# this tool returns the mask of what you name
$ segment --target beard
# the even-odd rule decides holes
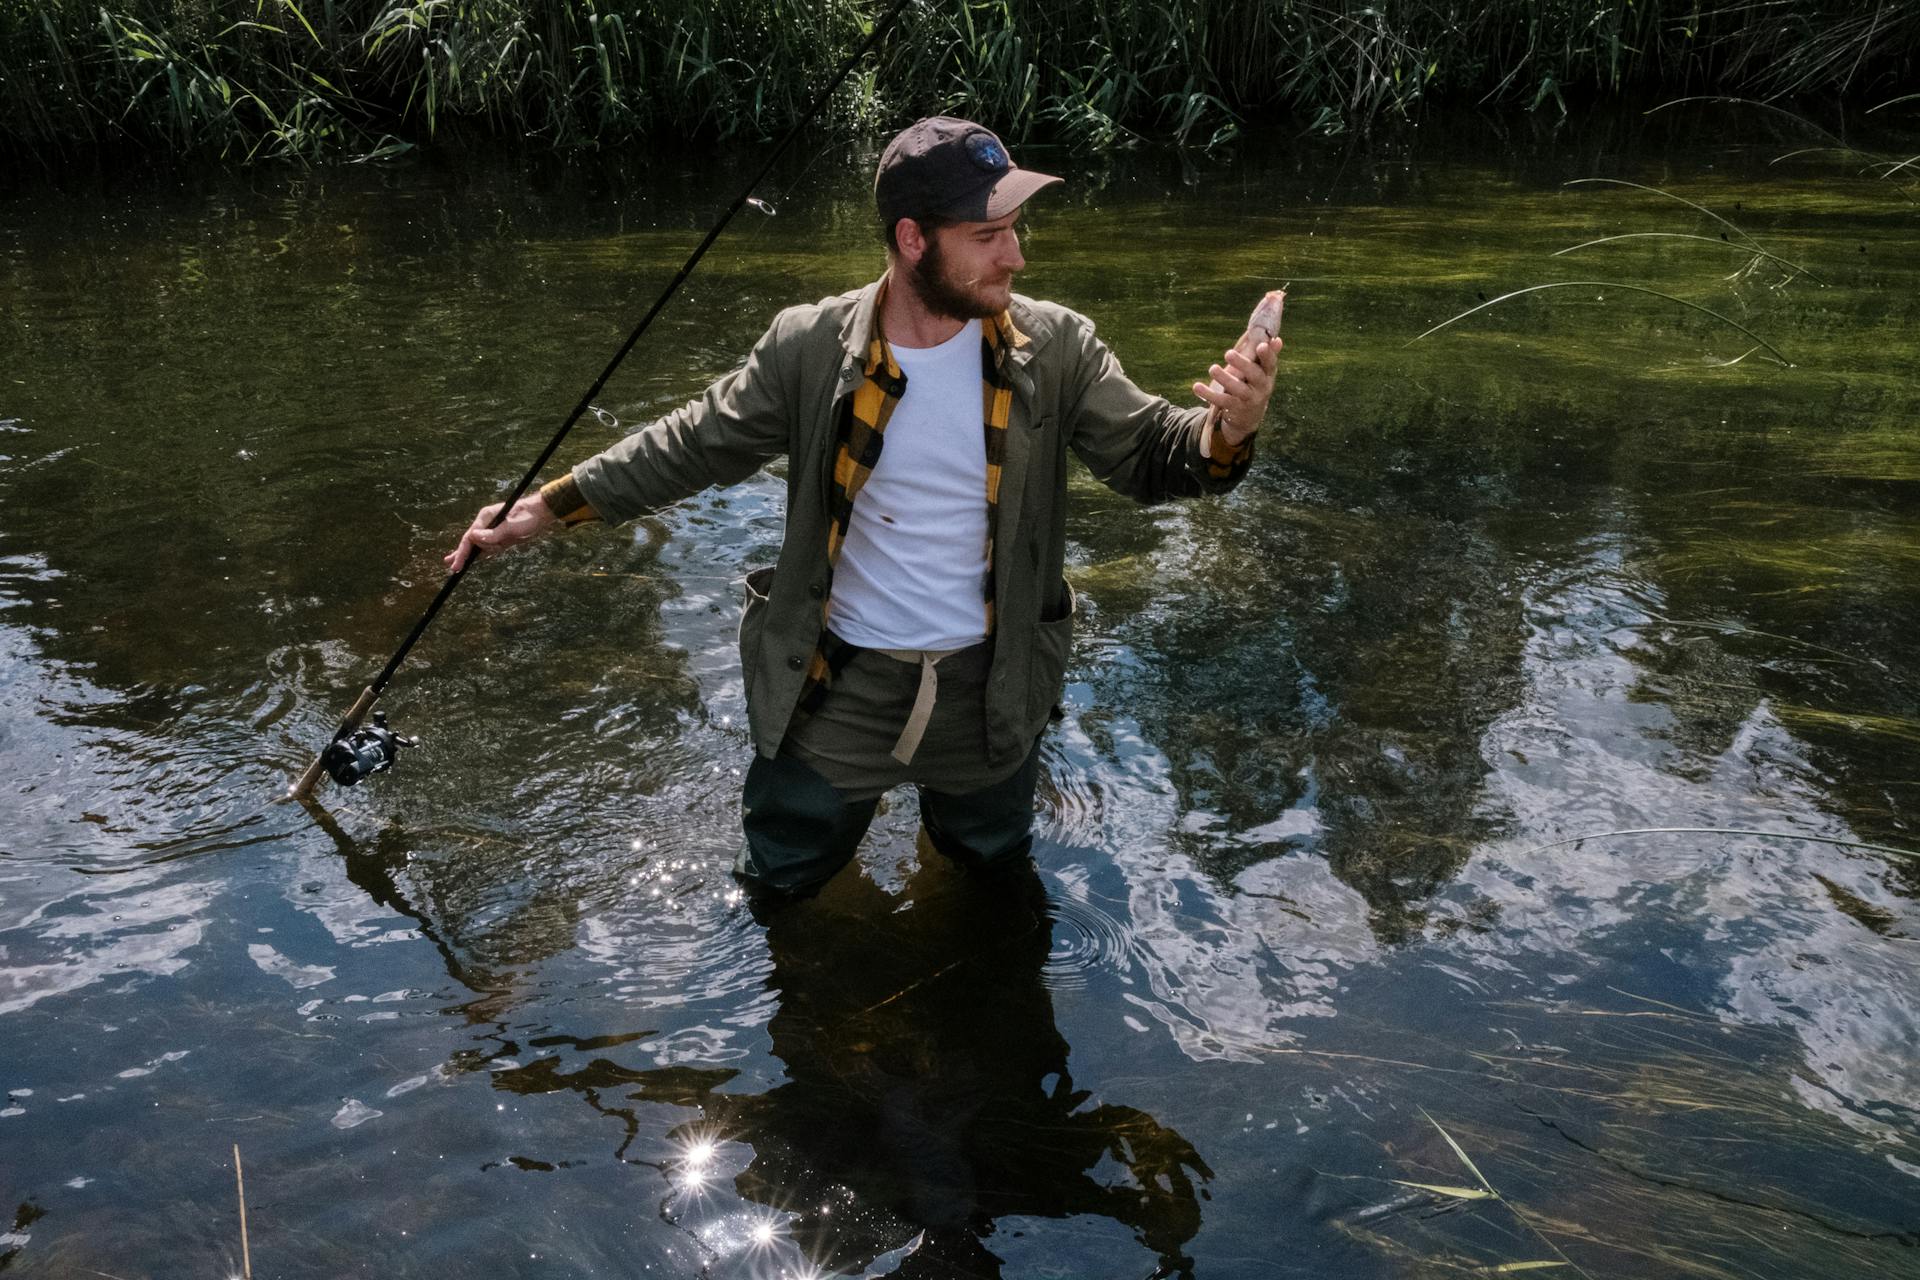
[[[929,311],[936,315],[964,321],[997,317],[1003,309],[1002,305],[975,292],[971,283],[952,279],[937,234],[927,238],[927,248],[919,263],[909,269],[906,275],[907,282]]]

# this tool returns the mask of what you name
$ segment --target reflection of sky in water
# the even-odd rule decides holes
[[[1116,755],[1102,760],[1074,725],[1062,725],[1054,764],[1056,783],[1065,793],[1097,791],[1114,799],[1101,811],[1100,845],[1085,864],[1069,864],[1070,893],[1106,907],[1125,922],[1119,929],[1129,940],[1120,962],[1143,980],[1144,990],[1129,990],[1123,998],[1164,1027],[1191,1060],[1248,1059],[1261,1047],[1289,1042],[1295,1018],[1333,1016],[1340,974],[1377,953],[1363,899],[1331,875],[1323,858],[1282,856],[1250,866],[1227,893],[1166,842],[1169,829],[1194,823],[1180,816],[1164,758],[1122,721],[1108,725]]]
[[[1790,1084],[1803,1101],[1874,1137],[1911,1140],[1870,1112],[1884,1106],[1920,1111],[1920,987],[1910,902],[1886,890],[1883,856],[1804,841],[1684,834],[1627,837],[1539,847],[1572,836],[1632,828],[1691,827],[1792,832],[1845,840],[1853,833],[1822,809],[1820,792],[1800,780],[1815,774],[1799,745],[1760,702],[1704,772],[1684,776],[1670,767],[1672,746],[1654,733],[1671,718],[1667,708],[1628,700],[1641,674],[1631,657],[1649,605],[1610,586],[1618,556],[1603,542],[1589,560],[1534,588],[1528,603],[1533,626],[1525,657],[1530,697],[1486,734],[1485,751],[1499,765],[1488,781],[1487,809],[1508,814],[1527,837],[1483,852],[1463,870],[1449,896],[1480,894],[1499,905],[1504,926],[1488,934],[1461,934],[1457,945],[1474,955],[1595,956],[1609,934],[1658,911],[1674,934],[1666,945],[1683,950],[1718,990],[1719,1016],[1733,1022],[1788,1027],[1805,1045],[1804,1073]],[[1907,937],[1880,936],[1838,910],[1817,875],[1906,924]]]
[[[113,743],[46,712],[50,707],[68,712],[114,699],[59,668],[39,662],[34,643],[17,628],[0,626],[0,706],[11,726],[0,730],[0,742],[31,723],[35,758],[9,753],[14,768],[0,848],[40,864],[6,876],[9,862],[0,860],[0,1014],[16,1013],[54,995],[76,991],[98,982],[175,973],[188,962],[184,955],[201,942],[206,926],[207,893],[164,868],[143,868],[115,877],[85,877],[52,858],[84,863],[126,855],[139,836],[121,824],[141,821],[113,800],[111,779],[128,769]],[[101,814],[89,815],[90,805],[112,812],[111,822]]]
[[[1467,994],[1520,991],[1548,1001],[1578,974],[1603,978],[1617,958],[1608,950],[1614,934],[1651,929],[1713,995],[1709,1012],[1732,1025],[1785,1027],[1803,1044],[1801,1070],[1777,1085],[1876,1141],[1907,1145],[1920,1099],[1920,985],[1911,922],[1877,933],[1835,906],[1836,889],[1895,921],[1912,922],[1913,904],[1887,889],[1883,856],[1803,841],[1691,835],[1628,837],[1541,848],[1575,834],[1667,826],[1776,830],[1848,840],[1853,833],[1824,810],[1815,772],[1798,743],[1760,700],[1713,759],[1676,769],[1672,709],[1634,696],[1643,674],[1634,660],[1653,605],[1622,590],[1619,548],[1605,537],[1588,544],[1585,557],[1528,590],[1523,697],[1489,726],[1480,745],[1490,767],[1481,810],[1524,837],[1483,847],[1435,903],[1443,917],[1494,922],[1421,942],[1409,957]],[[1125,719],[1106,722],[1103,752],[1070,720],[1057,731],[1050,758],[1057,790],[1052,835],[1096,850],[1052,869],[1066,925],[1087,914],[1108,917],[1121,941],[1108,965],[1123,975],[1122,1000],[1165,1029],[1191,1061],[1259,1061],[1262,1050],[1310,1039],[1303,1021],[1340,1017],[1344,982],[1363,966],[1404,964],[1376,942],[1362,895],[1336,878],[1322,856],[1276,850],[1222,886],[1169,840],[1170,832],[1225,848],[1312,841],[1319,828],[1310,798],[1241,833],[1200,811],[1181,812],[1166,758]]]

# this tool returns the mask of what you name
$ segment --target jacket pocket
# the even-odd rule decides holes
[[[1078,612],[1077,597],[1071,586],[1062,581],[1058,606],[1036,624],[1034,645],[1029,662],[1029,684],[1025,719],[1035,733],[1053,716],[1062,693],[1065,673],[1071,656],[1073,624]]]
[[[743,607],[738,630],[737,641],[746,695],[751,705],[759,673],[760,657],[770,606],[770,597],[775,569],[770,566],[754,570],[745,577],[743,593]]]

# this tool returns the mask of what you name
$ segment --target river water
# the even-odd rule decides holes
[[[392,772],[310,809],[273,802],[425,608],[456,530],[526,465],[759,156],[369,166],[191,181],[73,179],[0,195],[0,1268],[40,1276],[634,1276],[1412,1276],[1541,1261],[1593,1277],[1920,1275],[1920,861],[1920,680],[1920,210],[1897,135],[1860,153],[1808,153],[1795,125],[1712,109],[1557,133],[1458,131],[1372,151],[1258,138],[1225,159],[1028,153],[1070,183],[1034,205],[1022,288],[1090,313],[1137,381],[1180,400],[1267,287],[1290,286],[1281,400],[1251,477],[1228,499],[1142,510],[1077,476],[1069,575],[1085,606],[1061,721],[1047,737],[1033,884],[1008,898],[917,858],[912,794],[889,799],[855,872],[763,927],[733,892],[738,780],[750,758],[734,639],[740,578],[775,557],[784,497],[772,474],[626,527],[556,537],[473,573],[382,701],[420,745]],[[561,454],[583,458],[728,370],[779,308],[863,283],[881,265],[867,210],[871,156],[824,153],[784,166],[650,333]],[[1410,342],[1484,299],[1555,280],[1591,282],[1527,294]],[[246,1258],[232,1164],[245,1164]]]

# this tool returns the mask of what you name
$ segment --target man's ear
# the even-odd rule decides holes
[[[901,258],[910,266],[916,266],[927,251],[927,238],[920,224],[912,218],[900,218],[895,225],[895,239]]]

